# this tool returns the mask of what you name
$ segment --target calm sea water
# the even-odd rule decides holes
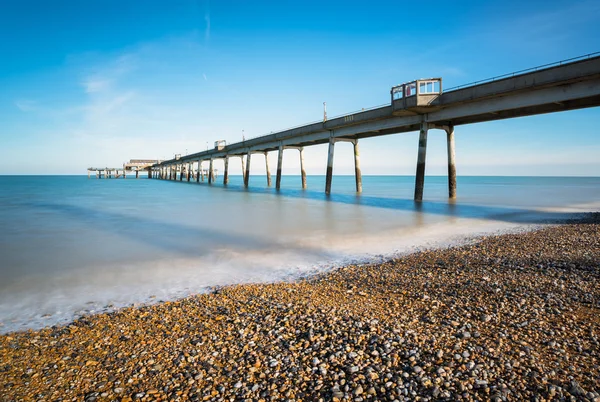
[[[335,176],[330,198],[323,194],[324,176],[308,176],[308,190],[301,190],[299,177],[283,176],[281,192],[266,187],[265,176],[252,176],[249,189],[243,189],[241,177],[232,176],[230,185],[224,188],[219,177],[215,185],[142,179],[88,179],[84,176],[0,176],[0,332],[40,327],[69,321],[78,316],[132,304],[171,299],[206,290],[208,286],[289,279],[348,262],[376,260],[419,247],[444,244],[475,234],[507,229],[573,216],[577,213],[600,209],[600,178],[502,177],[458,177],[458,201],[451,203],[447,200],[446,177],[426,177],[424,203],[416,205],[412,200],[414,178],[398,176],[367,176],[363,178],[363,195],[355,195],[353,176]]]

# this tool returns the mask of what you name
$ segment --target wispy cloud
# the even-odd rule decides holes
[[[37,102],[32,100],[18,100],[16,101],[15,102],[15,106],[20,110],[24,112],[28,112],[36,110]]]
[[[209,12],[208,7],[207,5],[207,10],[204,17],[206,25],[205,30],[205,39],[207,42],[210,38],[211,21],[210,16],[210,10]]]
[[[205,73],[202,74],[205,81],[207,81],[207,77]]]
[[[90,93],[99,92],[106,90],[109,86],[111,82],[111,80],[107,79],[99,79],[89,78],[88,80],[83,82],[82,85],[84,86],[85,90],[86,93]]]

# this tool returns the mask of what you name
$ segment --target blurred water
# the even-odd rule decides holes
[[[79,315],[134,303],[170,299],[205,290],[207,286],[288,279],[347,262],[375,260],[419,247],[447,243],[474,234],[506,229],[572,216],[576,213],[598,209],[600,198],[600,178],[504,177],[458,177],[458,201],[448,202],[446,177],[426,177],[424,203],[416,204],[412,201],[414,178],[401,176],[364,176],[362,196],[354,193],[354,177],[334,176],[331,197],[324,196],[324,176],[308,176],[308,190],[301,190],[300,176],[283,176],[281,192],[266,187],[266,176],[251,176],[249,189],[243,189],[241,176],[232,176],[226,188],[218,178],[215,185],[142,179],[88,179],[84,176],[0,176],[0,332],[39,327],[68,321]]]

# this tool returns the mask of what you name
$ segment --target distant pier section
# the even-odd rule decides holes
[[[152,166],[161,163],[161,160],[145,159],[130,159],[130,161],[123,163],[123,166],[119,168],[101,167],[88,167],[87,172],[89,179],[93,172],[97,179],[106,178],[127,178],[127,172],[134,173],[136,178],[139,178],[139,173],[146,171],[148,172],[148,178],[152,178]]]

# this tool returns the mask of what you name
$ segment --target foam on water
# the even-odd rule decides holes
[[[336,177],[335,194],[327,198],[318,190],[300,191],[295,188],[298,178],[285,176],[281,193],[258,186],[245,190],[234,176],[229,187],[164,182],[155,180],[88,180],[83,177],[0,177],[0,225],[5,229],[0,244],[0,332],[7,332],[69,322],[75,317],[130,305],[174,299],[205,291],[213,285],[289,280],[349,263],[378,261],[417,249],[459,243],[477,234],[520,229],[599,209],[600,179],[578,178],[459,178],[459,201],[450,204],[445,198],[445,178],[427,178],[426,202],[417,205],[407,197],[412,191],[412,179],[400,177],[364,177],[364,195],[358,197],[352,192],[353,178]],[[309,188],[322,188],[323,177],[309,177]]]

